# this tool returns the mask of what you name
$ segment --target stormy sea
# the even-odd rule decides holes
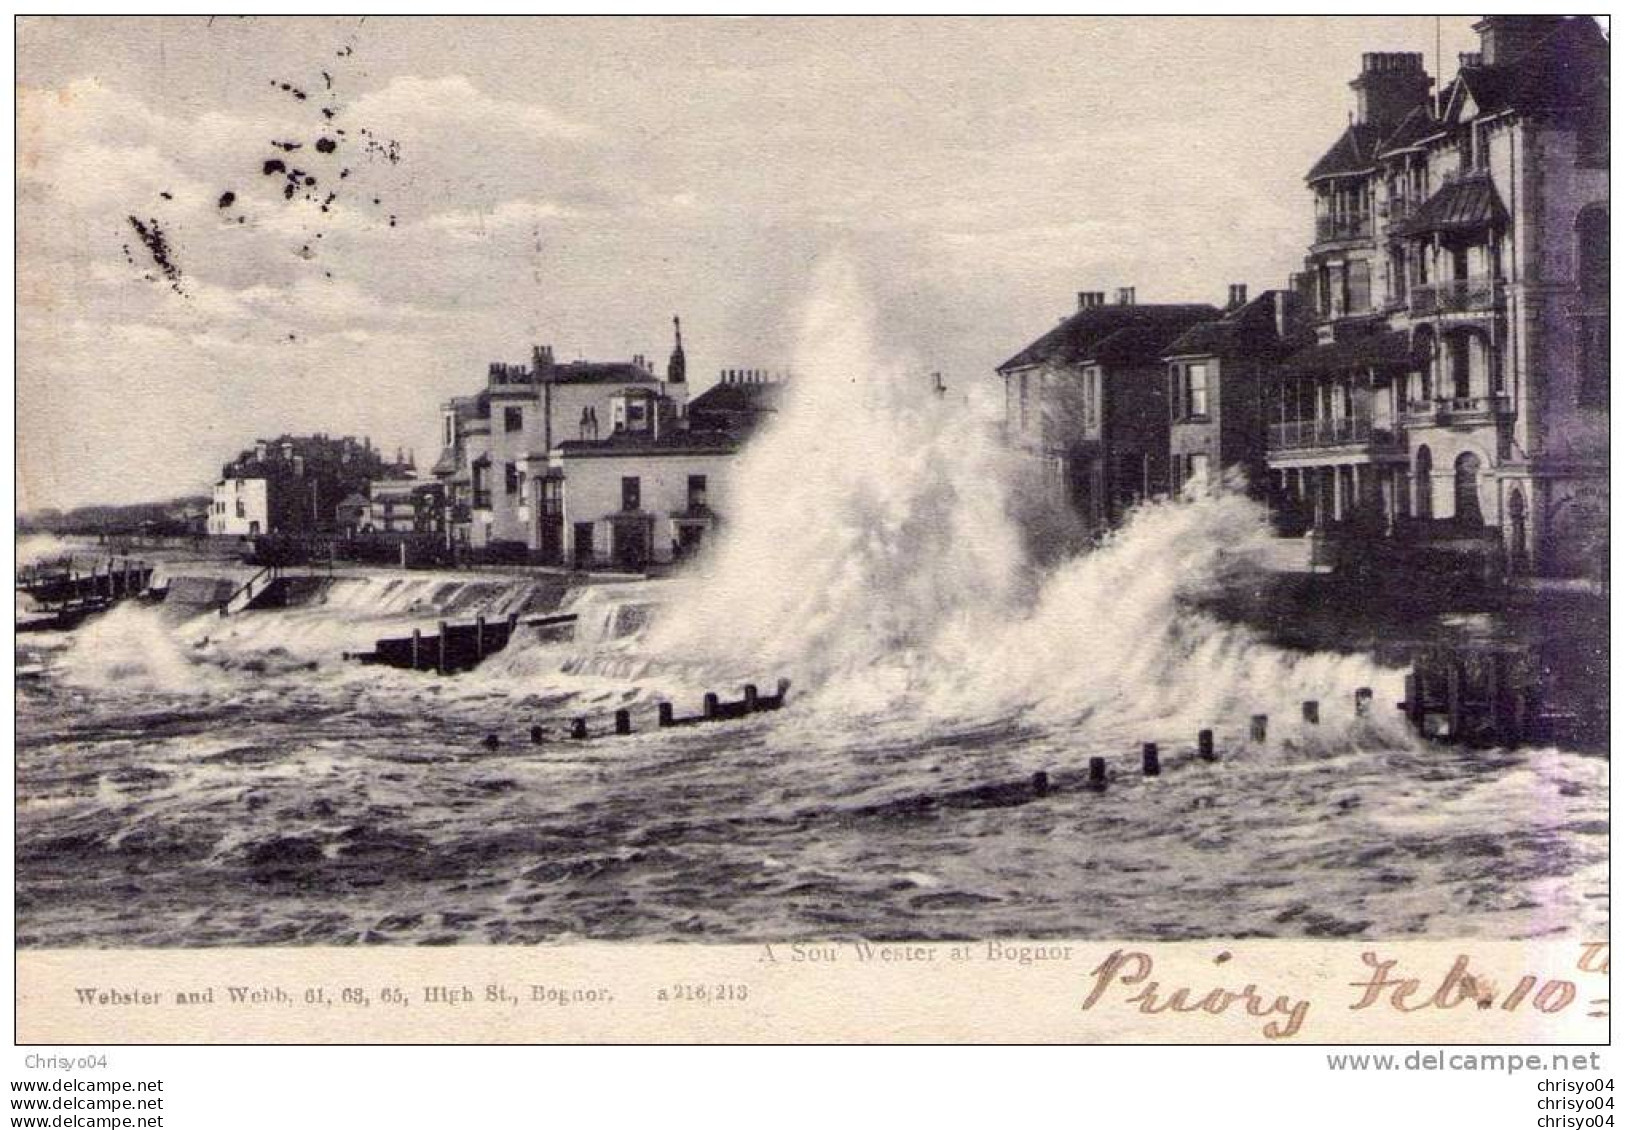
[[[809,307],[800,361],[782,413],[740,456],[726,524],[706,555],[672,579],[565,587],[558,578],[509,574],[338,571],[300,606],[223,617],[174,585],[163,604],[125,603],[71,632],[20,634],[17,645],[17,941],[26,947],[518,943],[570,940],[739,941],[848,938],[1542,937],[1607,928],[1607,760],[1558,748],[1466,749],[1416,740],[1397,709],[1404,672],[1360,651],[1286,648],[1204,605],[1257,575],[1271,539],[1262,509],[1239,494],[1147,504],[1109,538],[1056,561],[1034,556],[1024,535],[1033,489],[981,411],[882,357],[860,294],[837,276]],[[352,663],[343,656],[438,621],[557,609],[578,616],[572,634],[527,629],[473,672],[444,677]],[[657,728],[657,703],[691,716],[708,690],[732,700],[746,682],[770,688],[791,680],[783,709],[703,726]],[[1159,743],[1162,775],[1141,776],[1141,743]],[[75,547],[23,540],[22,559],[56,556]],[[1090,757],[1108,759],[1107,788],[1084,787]],[[1214,730],[1216,761],[1193,754],[1201,728]],[[174,580],[202,569],[180,556],[159,568]],[[629,709],[633,733],[612,735],[610,718]],[[1269,716],[1266,740],[1250,741],[1249,719]],[[1358,689],[1371,688],[1374,709],[1355,711]],[[590,739],[570,738],[574,719],[588,719]]]

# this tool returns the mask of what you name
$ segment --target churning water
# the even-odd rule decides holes
[[[562,597],[579,618],[574,640],[525,634],[472,674],[446,678],[346,663],[341,655],[442,619],[539,611],[560,599],[543,581],[389,573],[335,578],[314,604],[224,619],[181,606],[121,607],[71,634],[28,634],[19,643],[18,939],[21,945],[155,945],[872,937],[1541,936],[1606,924],[1606,761],[1551,749],[1472,751],[1416,745],[1399,724],[1400,673],[1359,655],[1287,652],[1194,606],[1250,575],[1267,531],[1255,506],[1238,496],[1148,506],[1107,542],[1053,566],[1032,563],[1010,513],[1033,494],[982,417],[881,356],[857,290],[837,265],[820,279],[784,412],[745,452],[725,538],[678,580],[587,587]],[[655,730],[657,700],[694,713],[703,692],[794,680],[785,710],[710,726]],[[599,734],[616,708],[633,710],[634,735],[570,742],[568,720],[587,715]],[[1115,779],[1103,794],[1069,786],[1093,755],[1110,758]],[[1060,787],[1045,797],[982,792],[1044,770]],[[1215,729],[1221,760],[1203,764],[1188,752],[1200,727]],[[1162,744],[1164,775],[1139,777],[1140,742]],[[1270,715],[1268,742],[1246,742],[1249,715]],[[1357,687],[1373,687],[1377,709],[1355,716]],[[1320,726],[1300,721],[1302,699],[1323,703]]]

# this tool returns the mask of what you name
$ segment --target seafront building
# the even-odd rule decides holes
[[[283,435],[273,439],[261,439],[224,466],[215,486],[206,525],[209,535],[222,537],[295,536],[335,533],[340,527],[340,506],[348,496],[364,495],[371,480],[408,477],[412,469],[401,460],[389,463],[372,446],[369,438]]]
[[[1107,304],[1104,292],[1079,292],[1077,309],[997,368],[1004,385],[1006,441],[1038,465],[1039,477],[1052,499],[1069,503],[1091,533],[1104,530],[1140,501],[1169,491],[1169,397],[1163,359],[1171,344],[1194,325],[1220,316],[1219,308],[1203,304],[1140,304],[1132,286],[1119,289],[1115,304]]]
[[[444,535],[454,554],[574,568],[611,568],[633,572],[676,562],[694,553],[722,519],[731,471],[742,444],[777,406],[782,382],[761,370],[724,370],[720,383],[690,402],[680,321],[674,318],[674,344],[662,378],[641,354],[628,362],[555,362],[550,346],[536,347],[530,367],[492,364],[484,391],[449,402],[442,410],[444,449],[433,471],[444,497]]]
[[[1438,92],[1418,53],[1367,53],[1354,80],[1355,108],[1347,127],[1307,174],[1314,211],[1305,269],[1287,287],[1251,301],[1235,286],[1225,312],[1186,306],[1138,308],[1165,312],[1156,324],[1108,321],[1133,316],[1132,300],[1109,308],[1085,293],[1078,312],[1001,366],[1007,435],[1016,448],[1044,461],[1051,480],[1091,526],[1112,522],[1137,498],[1208,482],[1236,467],[1267,501],[1281,533],[1402,559],[1411,548],[1468,560],[1487,571],[1568,576],[1597,571],[1606,556],[1608,395],[1608,44],[1592,18],[1488,16],[1476,24],[1481,50],[1459,57],[1455,76]],[[1145,371],[1147,342],[1157,337],[1166,379],[1152,392]]]
[[[1359,538],[1389,537],[1488,557],[1509,571],[1567,575],[1590,569],[1606,541],[1608,385],[1607,331],[1608,233],[1607,42],[1590,18],[1489,16],[1476,25],[1482,50],[1460,57],[1456,75],[1435,98],[1420,54],[1364,55],[1353,122],[1307,174],[1315,210],[1305,278],[1315,320],[1316,343],[1286,359],[1269,385],[1268,460],[1275,494],[1295,523]]]

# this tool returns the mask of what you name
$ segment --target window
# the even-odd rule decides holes
[[[1018,381],[1019,424],[1021,431],[1026,431],[1028,427],[1028,374],[1024,372],[1019,375]]]
[[[444,421],[444,446],[449,447],[453,446],[454,440],[454,422],[453,417],[447,416]]]
[[[521,477],[516,463],[509,462],[504,465],[505,483],[506,493],[511,495],[519,492],[521,484]]]
[[[1175,410],[1182,409],[1183,418],[1208,416],[1208,367],[1205,362],[1185,364],[1182,368],[1182,378],[1178,393],[1179,404]]]
[[[687,489],[689,510],[700,510],[707,507],[707,475],[689,475]]]
[[[240,497],[236,502],[236,516],[240,519],[246,517],[246,505]]]
[[[622,511],[635,512],[641,509],[641,486],[639,476],[624,476],[621,480]]]
[[[1609,363],[1609,217],[1606,207],[1592,206],[1581,211],[1576,223],[1577,280],[1580,300],[1576,310],[1579,372],[1578,401],[1582,407],[1604,408],[1608,407]]]
[[[504,410],[504,432],[511,433],[522,431],[523,427],[523,406],[507,406]]]

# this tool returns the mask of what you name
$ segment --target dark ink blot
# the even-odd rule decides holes
[[[285,172],[286,168],[285,163],[278,159],[271,159],[264,162],[263,169],[264,175],[274,175],[280,173]]]
[[[172,194],[167,191],[161,191],[159,195],[166,200],[173,200]]]
[[[275,147],[281,149],[286,152],[291,152],[302,147],[303,143],[299,142],[279,141],[273,140],[270,144]]]
[[[234,203],[236,198],[234,192],[228,190],[222,194],[219,198],[217,206],[223,209],[229,207]]]
[[[326,154],[333,153],[337,147],[337,142],[330,138],[324,137],[319,139],[315,143],[315,149],[319,152]]]
[[[134,215],[128,215],[128,221],[150,254],[154,262],[175,292],[184,295],[182,272],[174,261],[168,239],[157,219],[150,219],[144,223]]]

